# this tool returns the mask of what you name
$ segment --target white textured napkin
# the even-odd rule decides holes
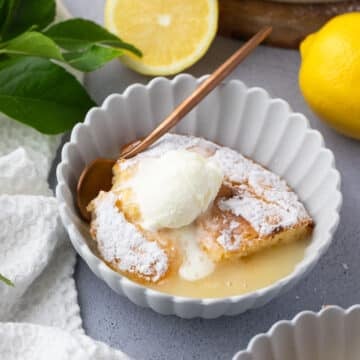
[[[4,360],[25,360],[29,359],[38,360],[86,360],[90,359],[99,360],[113,360],[126,359],[122,353],[113,350],[101,343],[93,341],[87,336],[77,333],[69,333],[57,328],[28,324],[3,323],[0,327],[0,357]]]
[[[29,127],[0,115],[0,273],[13,281],[16,287],[9,287],[0,281],[0,360],[119,360],[128,359],[127,356],[87,337],[83,331],[73,274],[75,262],[75,254],[59,218],[56,200],[48,184],[47,180],[52,163],[61,140],[61,136],[46,136]],[[58,0],[58,20],[71,16]],[[81,81],[83,76],[77,72],[73,74]]]
[[[45,136],[26,126],[1,116],[0,121],[0,272],[15,283],[15,288],[0,283],[0,321],[28,321],[42,324],[58,326],[68,330],[81,329],[81,324],[72,275],[75,256],[66,239],[65,232],[59,220],[56,201],[48,187],[47,178],[60,138],[52,136]],[[54,261],[53,256],[55,249],[58,256],[64,257],[62,262]],[[51,310],[47,300],[51,300],[56,307],[56,311]],[[59,282],[61,274],[63,277],[61,287]],[[35,281],[43,273],[41,281]],[[65,293],[72,299],[64,298]],[[69,312],[74,319],[69,319]]]
[[[75,255],[58,215],[57,203],[50,190],[46,180],[60,140],[59,136],[45,136],[24,125],[0,115],[0,273],[14,282],[15,287],[9,287],[0,281],[0,359],[9,360],[39,360],[51,358],[56,360],[89,359],[127,359],[125,355],[92,340],[83,334],[75,285],[72,277],[75,261]]]

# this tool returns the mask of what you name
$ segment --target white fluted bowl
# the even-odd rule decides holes
[[[286,179],[299,195],[316,222],[311,243],[306,252],[304,260],[298,264],[292,274],[267,287],[245,295],[216,299],[193,299],[174,296],[155,291],[135,283],[115,272],[93,253],[87,224],[81,221],[75,206],[75,190],[78,177],[85,165],[98,157],[117,157],[122,144],[144,136],[180,102],[196,88],[201,81],[189,75],[180,75],[171,80],[158,77],[145,86],[137,84],[131,86],[121,95],[115,94],[108,97],[101,107],[90,110],[84,123],[76,125],[69,141],[62,150],[62,160],[57,169],[58,184],[56,192],[60,207],[60,213],[73,245],[95,274],[106,282],[114,291],[125,296],[138,305],[148,307],[162,314],[174,314],[186,318],[198,317],[213,318],[223,315],[233,315],[263,305],[293,286],[311,270],[328,248],[338,223],[341,200],[339,172],[334,168],[334,158],[332,152],[324,147],[323,139],[319,132],[309,128],[308,122],[303,115],[292,112],[288,104],[280,99],[271,99],[265,90],[258,88],[247,88],[241,81],[233,80],[223,84],[214,91],[176,127],[175,132],[199,136],[232,148],[252,158]]]
[[[246,350],[241,351],[234,356],[233,360],[348,360],[360,360],[360,306],[356,305],[346,310],[336,306],[330,306],[317,313],[306,311],[301,312],[291,321],[280,321],[273,325],[267,333],[255,336],[250,342]]]

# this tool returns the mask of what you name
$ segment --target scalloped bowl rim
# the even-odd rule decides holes
[[[258,342],[265,338],[270,339],[274,335],[278,328],[285,325],[294,328],[303,318],[307,316],[311,316],[319,320],[325,315],[332,312],[336,312],[341,314],[346,317],[354,312],[360,312],[360,304],[356,304],[346,309],[340,306],[336,305],[327,306],[316,312],[308,310],[302,311],[296,315],[290,320],[281,320],[274,323],[266,333],[261,333],[254,336],[249,342],[247,348],[238,352],[233,356],[233,360],[235,360],[241,355],[251,355]]]
[[[268,102],[280,102],[286,105],[289,110],[289,115],[298,115],[305,122],[306,128],[305,133],[316,135],[319,139],[321,145],[319,151],[330,153],[332,158],[331,164],[331,168],[336,179],[336,189],[337,203],[333,210],[336,215],[332,224],[328,226],[327,239],[318,247],[317,252],[310,256],[305,256],[303,260],[297,264],[295,268],[290,274],[266,287],[244,294],[218,298],[194,298],[172,295],[148,288],[131,280],[124,276],[116,272],[109,267],[91,251],[83,237],[65,213],[61,210],[66,204],[61,195],[62,187],[67,185],[62,173],[64,165],[67,164],[67,149],[70,144],[76,145],[76,140],[79,132],[83,129],[92,125],[96,118],[92,116],[94,111],[100,109],[106,112],[110,102],[117,98],[126,98],[137,88],[144,88],[148,91],[159,82],[168,81],[173,85],[185,78],[191,78],[199,83],[209,76],[208,74],[198,78],[188,74],[181,74],[176,76],[171,80],[164,77],[157,77],[153,79],[146,84],[135,83],[127,87],[123,93],[119,94],[117,93],[111,94],[105,98],[101,106],[94,107],[89,110],[83,123],[79,123],[73,128],[70,139],[63,147],[61,154],[61,161],[57,167],[56,172],[58,183],[56,187],[56,196],[59,200],[60,214],[63,222],[66,228],[73,227],[83,241],[75,246],[74,241],[70,236],[71,241],[84,260],[89,265],[90,259],[94,262],[101,275],[101,278],[106,282],[106,278],[108,274],[117,277],[119,282],[125,285],[134,287],[138,290],[143,290],[147,295],[170,299],[174,302],[188,303],[205,305],[221,303],[237,303],[253,297],[262,297],[271,290],[283,287],[296,279],[300,279],[317,264],[322,255],[326,252],[331,243],[333,235],[339,223],[339,213],[342,203],[342,195],[340,191],[341,178],[339,173],[335,166],[335,160],[332,151],[325,147],[323,137],[319,131],[311,128],[308,119],[302,114],[297,112],[293,112],[288,102],[280,98],[272,98],[266,90],[260,87],[248,87],[242,81],[235,79],[223,82],[223,84],[236,83],[246,89],[246,93],[257,92],[261,92],[266,95]]]

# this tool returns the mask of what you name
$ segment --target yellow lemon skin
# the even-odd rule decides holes
[[[300,88],[306,101],[315,113],[323,120],[339,132],[353,138],[360,139],[360,11],[334,17],[317,32],[308,36],[300,45],[300,51],[302,60],[299,75]]]

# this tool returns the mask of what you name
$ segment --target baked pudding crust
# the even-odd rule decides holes
[[[101,194],[89,204],[89,209],[92,213],[91,235],[98,244],[99,251],[108,265],[115,270],[140,283],[156,283],[178,271],[182,261],[182,252],[168,229],[153,231],[143,229],[141,225],[142,215],[131,187],[131,180],[137,170],[138,163],[145,157],[158,157],[169,150],[182,149],[198,152],[205,157],[212,157],[224,171],[224,180],[217,197],[206,212],[196,219],[194,223],[197,230],[197,241],[205,253],[216,263],[232,260],[254,254],[272,246],[300,240],[309,236],[314,226],[313,221],[290,187],[278,176],[251,160],[234,151],[199,138],[169,134],[161,139],[148,150],[129,160],[118,160],[113,169],[113,185],[111,192],[116,198],[114,205],[118,212],[131,227],[127,233],[136,232],[140,240],[130,249],[139,257],[143,256],[148,258],[147,264],[141,266],[123,267],[121,263],[129,263],[126,251],[120,251],[120,257],[114,253],[113,257],[104,251],[106,239],[99,239],[99,204],[104,194]],[[127,238],[122,237],[120,229],[117,242],[126,249]],[[146,250],[157,252],[157,258],[151,255]]]

